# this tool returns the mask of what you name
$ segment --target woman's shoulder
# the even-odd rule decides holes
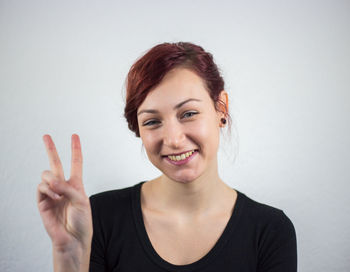
[[[282,209],[256,201],[242,194],[241,199],[243,203],[242,207],[240,230],[244,233],[252,234],[248,236],[255,240],[252,244],[256,245],[258,260],[258,271],[270,271],[271,267],[273,267],[279,271],[296,271],[297,259],[297,241],[295,228],[291,220]]]
[[[131,186],[99,192],[91,195],[89,198],[91,205],[94,209],[101,209],[112,208],[112,206],[114,211],[118,207],[122,208],[129,207],[135,188],[141,184],[143,182],[140,182],[136,184]]]
[[[258,201],[247,196],[246,194],[239,192],[241,199],[243,203],[243,208],[242,215],[245,220],[252,223],[258,227],[258,228],[265,229],[269,228],[270,230],[277,231],[282,231],[287,232],[291,234],[295,233],[294,225],[283,209],[264,203]]]

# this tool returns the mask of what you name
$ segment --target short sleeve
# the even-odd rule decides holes
[[[263,234],[259,242],[258,265],[257,272],[297,272],[297,244],[295,228],[291,221],[282,210],[278,210],[265,229]]]
[[[98,214],[96,210],[94,198],[92,195],[89,199],[90,199],[90,204],[92,212],[93,229],[93,233],[91,249],[90,261],[89,272],[101,272],[105,271],[105,266],[104,249],[103,251],[104,245],[104,241],[101,226],[99,219]]]

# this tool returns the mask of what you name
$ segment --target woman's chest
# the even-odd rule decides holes
[[[221,236],[230,218],[230,213],[224,214],[219,216],[211,217],[198,221],[193,220],[181,224],[167,217],[156,215],[151,212],[144,211],[143,214],[146,231],[149,239],[154,249],[160,257],[170,263],[177,265],[183,265],[192,263],[204,257],[215,245]]]

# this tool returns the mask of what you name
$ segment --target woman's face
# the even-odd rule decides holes
[[[185,183],[191,182],[206,173],[215,168],[217,164],[217,152],[219,144],[220,134],[220,120],[224,115],[215,111],[214,104],[206,89],[203,80],[195,73],[189,69],[181,68],[175,68],[166,74],[161,83],[152,90],[138,109],[138,122],[140,135],[149,159],[159,170],[169,178],[174,181]],[[227,97],[227,93],[222,90],[221,95],[223,102]],[[175,155],[169,159],[168,155]],[[187,153],[196,150],[193,154]]]

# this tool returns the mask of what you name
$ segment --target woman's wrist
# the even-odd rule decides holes
[[[78,245],[73,247],[67,248],[57,247],[53,247],[53,258],[54,272],[88,272],[89,268],[91,249],[91,243],[87,246]]]

